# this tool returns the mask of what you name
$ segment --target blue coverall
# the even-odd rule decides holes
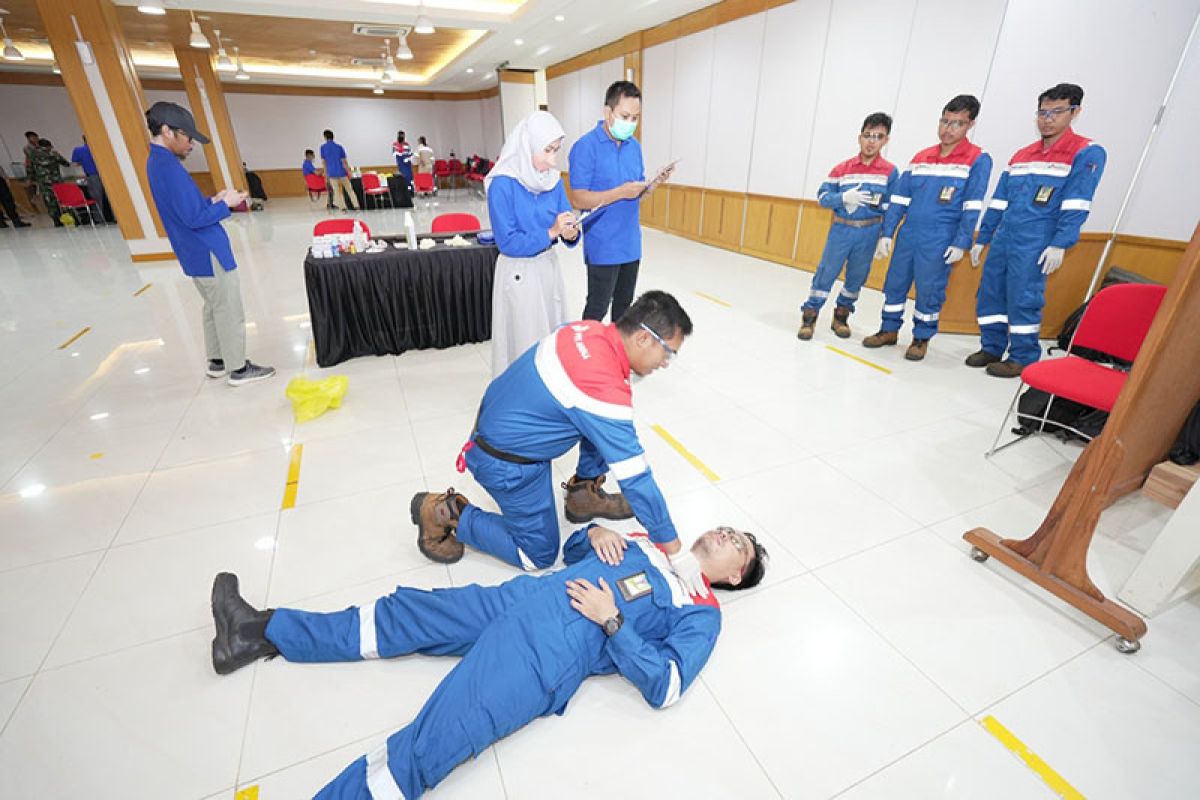
[[[1046,278],[1038,261],[1046,247],[1070,248],[1077,242],[1106,163],[1105,149],[1068,128],[1053,146],[1043,151],[1040,140],[1016,152],[1008,164],[984,215],[977,243],[991,245],[983,267],[983,274],[977,297],[977,318],[981,332],[981,349],[1002,358],[1007,350],[1011,360],[1024,366],[1040,360],[1039,334]]]
[[[893,237],[902,219],[907,220],[895,246],[884,285],[885,298],[881,331],[898,331],[902,326],[907,293],[916,280],[913,339],[927,340],[935,335],[951,267],[945,263],[944,251],[950,246],[969,251],[993,165],[990,156],[964,138],[947,157],[941,157],[939,144],[918,152],[899,179],[884,220],[882,237]]]
[[[567,568],[541,577],[521,575],[493,588],[476,585],[428,591],[403,587],[371,604],[326,614],[279,608],[270,619],[265,635],[289,662],[333,662],[416,654],[462,656],[462,660],[444,678],[412,722],[387,738],[386,746],[353,762],[317,795],[317,800],[413,800],[445,778],[455,766],[541,715],[560,714],[586,677],[618,672],[635,685],[652,707],[664,709],[678,700],[707,662],[720,631],[720,606],[710,590],[705,596],[689,595],[671,569],[666,555],[643,535],[630,535],[622,563],[611,567],[594,555],[584,528],[577,531],[563,547]],[[625,623],[611,638],[599,626],[571,608],[565,585],[568,580],[585,579],[596,585],[601,577],[609,584]]]
[[[858,155],[835,166],[818,191],[818,203],[834,211],[834,218],[822,256],[813,279],[809,296],[801,309],[821,310],[835,282],[845,264],[845,277],[836,304],[853,312],[862,286],[868,277],[884,214],[888,207],[888,199],[895,187],[899,173],[891,163],[878,156],[869,164],[865,164]],[[853,213],[847,211],[842,199],[842,192],[857,187],[871,194],[867,203],[856,208]]]
[[[667,507],[649,467],[633,423],[632,397],[629,381],[630,367],[617,326],[593,321],[566,324],[529,349],[489,385],[482,400],[472,440],[464,448],[464,465],[500,506],[500,515],[468,505],[462,512],[456,531],[459,541],[526,570],[549,567],[557,557],[560,539],[550,462],[579,444],[580,454],[576,475],[587,480],[612,471],[636,516],[655,542],[664,543],[678,538]],[[479,436],[494,450],[532,462],[518,463],[493,456],[473,440]]]

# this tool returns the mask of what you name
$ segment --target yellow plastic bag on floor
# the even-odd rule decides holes
[[[291,400],[296,421],[300,423],[315,419],[329,409],[339,407],[348,387],[348,377],[341,375],[336,375],[315,382],[302,376],[296,376],[289,381],[286,388],[286,396]]]

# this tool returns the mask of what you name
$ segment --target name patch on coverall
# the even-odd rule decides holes
[[[652,587],[644,571],[639,573],[618,580],[617,585],[620,592],[625,601],[628,602],[638,599],[651,593]]]

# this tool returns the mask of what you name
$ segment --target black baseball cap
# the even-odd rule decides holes
[[[164,124],[171,128],[180,130],[196,142],[205,145],[210,143],[210,139],[196,129],[196,125],[193,115],[185,108],[174,103],[160,101],[153,104],[146,113],[147,120],[156,124]]]

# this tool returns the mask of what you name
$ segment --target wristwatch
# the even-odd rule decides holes
[[[619,631],[623,624],[624,620],[622,613],[619,610],[615,616],[609,618],[602,623],[602,627],[606,636],[610,637],[614,635]]]

